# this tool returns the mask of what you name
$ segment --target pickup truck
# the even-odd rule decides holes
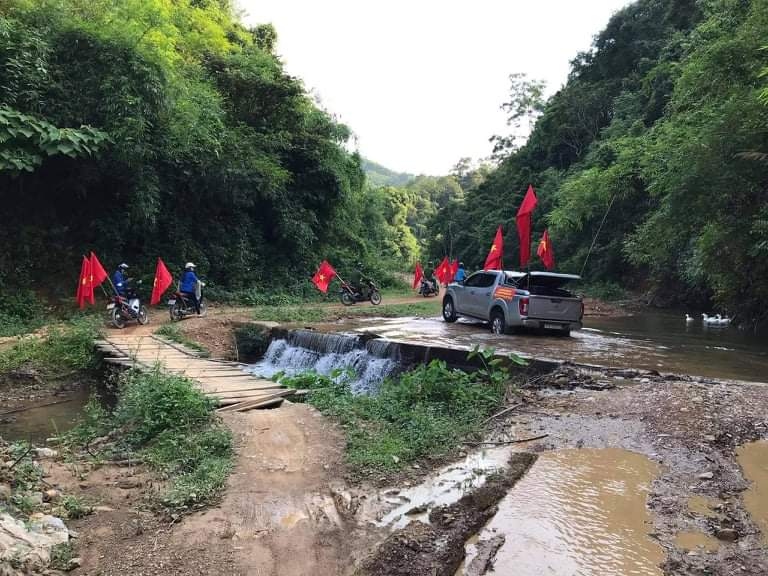
[[[487,270],[474,273],[463,281],[449,284],[442,305],[442,314],[445,322],[454,322],[460,317],[468,317],[489,322],[493,333],[504,334],[520,328],[529,328],[551,330],[563,335],[569,335],[571,331],[581,329],[584,308],[582,299],[564,288],[566,284],[581,279],[576,275],[541,272],[524,272]]]

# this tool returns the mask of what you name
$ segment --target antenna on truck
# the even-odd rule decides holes
[[[597,239],[607,218],[607,217],[616,198],[617,194],[615,193],[612,197],[610,202],[603,217],[600,225],[593,239],[587,254],[584,261],[581,271],[579,275],[583,278],[584,271],[586,267],[588,260],[595,245]]]

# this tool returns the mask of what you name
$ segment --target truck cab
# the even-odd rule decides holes
[[[522,328],[542,329],[566,335],[582,327],[583,309],[583,299],[567,290],[566,285],[581,279],[577,275],[542,272],[529,272],[486,270],[469,275],[464,282],[450,284],[443,299],[442,315],[446,322],[454,322],[460,317],[467,317],[489,322],[494,333],[503,334]]]

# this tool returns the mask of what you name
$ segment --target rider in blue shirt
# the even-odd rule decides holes
[[[459,265],[459,266],[455,275],[454,280],[456,282],[463,282],[466,277],[466,273],[464,264],[462,261]]]
[[[121,263],[116,270],[113,275],[113,282],[115,289],[120,296],[125,296],[128,288],[128,279],[126,273],[128,266],[126,263]]]
[[[200,303],[196,295],[199,280],[195,272],[195,265],[189,261],[185,266],[185,271],[182,276],[180,284],[180,292],[187,298],[193,302],[196,313],[199,315],[201,314]]]

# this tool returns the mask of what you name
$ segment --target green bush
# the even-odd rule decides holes
[[[491,363],[483,370],[468,372],[450,368],[442,361],[436,360],[383,382],[378,395],[353,395],[349,388],[350,374],[335,374],[330,377],[309,373],[280,378],[280,382],[293,387],[309,389],[308,401],[324,413],[338,421],[347,433],[347,458],[354,472],[365,473],[396,469],[422,458],[439,458],[452,451],[461,440],[479,431],[483,419],[500,404],[510,383],[509,373],[497,363]]]
[[[127,371],[121,379],[120,388],[120,397],[114,416],[116,426],[125,429],[127,440],[134,446],[142,446],[168,430],[193,429],[210,423],[215,403],[196,389],[192,382],[182,377],[165,374],[157,368],[151,372]]]
[[[89,317],[82,317],[70,321],[62,327],[53,327],[45,338],[29,338],[21,340],[9,348],[0,352],[0,373],[16,369],[25,364],[31,364],[40,369],[52,372],[59,372],[63,369],[72,370],[81,370],[93,368],[97,365],[97,358],[94,352],[93,342],[98,334],[97,323],[96,319]]]
[[[262,356],[268,348],[270,340],[270,336],[269,331],[262,326],[254,324],[248,324],[237,328],[234,332],[237,345],[238,355],[238,359],[242,361],[253,361]]]
[[[11,336],[34,330],[43,325],[45,318],[45,308],[42,301],[31,291],[17,291],[7,290],[0,293],[0,336]]]

